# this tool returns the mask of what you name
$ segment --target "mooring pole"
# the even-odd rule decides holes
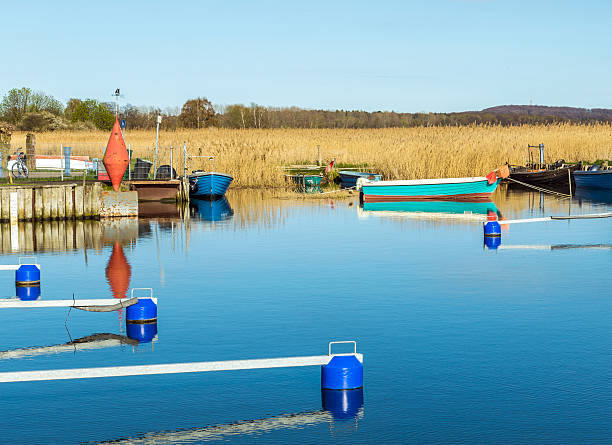
[[[174,179],[173,176],[173,147],[171,144],[170,149],[170,180]]]
[[[154,179],[156,179],[157,167],[158,149],[159,131],[159,127],[162,120],[161,114],[160,116],[159,114],[157,118],[156,135],[155,153],[154,164]]]

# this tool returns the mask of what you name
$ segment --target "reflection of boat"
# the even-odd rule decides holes
[[[440,201],[467,201],[471,202],[482,201],[490,201],[491,195],[496,189],[500,179],[496,179],[490,182],[486,177],[471,177],[467,178],[447,178],[412,180],[374,181],[369,181],[363,184],[362,188],[363,202],[395,201],[408,201],[412,200],[421,201],[427,200]]]
[[[578,171],[574,172],[575,181],[577,190],[582,189],[612,190],[612,169],[606,170],[600,170],[599,167],[592,166],[588,171]],[[612,195],[612,192],[608,191],[608,194]]]
[[[194,171],[188,177],[190,185],[190,197],[194,198],[209,199],[217,199],[223,197],[234,177],[223,173],[213,172]]]
[[[192,209],[196,210],[201,219],[207,221],[221,221],[226,220],[232,217],[233,212],[227,199],[224,197],[220,199],[208,201],[198,200],[194,200],[190,202]]]
[[[402,201],[398,202],[364,202],[362,216],[374,215],[377,216],[402,216],[412,218],[418,218],[422,217],[433,218],[439,217],[442,218],[475,219],[480,221],[484,221],[487,215],[491,213],[499,215],[499,211],[493,201],[483,202],[440,201]]]
[[[609,190],[601,189],[581,188],[577,188],[575,192],[575,198],[581,201],[589,201],[595,203],[608,204],[612,204],[612,192]]]
[[[343,170],[338,172],[342,185],[346,187],[356,186],[358,178],[363,178],[372,181],[380,181],[383,177],[379,174],[364,172]]]

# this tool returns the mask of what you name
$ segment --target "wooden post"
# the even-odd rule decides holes
[[[45,220],[49,220],[51,217],[51,199],[52,201],[51,188],[49,187],[42,187],[42,218]]]
[[[32,133],[28,133],[26,136],[26,163],[29,170],[34,170],[35,168],[36,141],[36,136]]]
[[[317,145],[318,155],[318,166],[321,166],[322,164],[321,150],[320,145]]]
[[[83,218],[84,203],[83,198],[84,193],[83,190],[83,186],[78,185],[74,187],[74,202],[75,214],[75,218],[79,219]]]
[[[97,219],[100,215],[101,199],[102,185],[99,181],[92,184],[91,203],[91,216]]]
[[[92,186],[90,185],[85,185],[83,188],[83,217],[86,218],[90,218],[91,216],[91,210]]]
[[[65,193],[65,187],[63,186],[59,186],[55,188],[55,192],[57,197],[57,217],[62,220],[66,218]]]
[[[10,190],[7,188],[2,188],[1,192],[1,210],[0,219],[4,221],[8,221],[9,219],[10,212],[9,203],[9,198]]]
[[[33,219],[33,194],[34,190],[31,188],[24,188],[23,191],[24,218],[24,219],[29,221]]]
[[[25,216],[25,208],[24,201],[25,189],[21,188],[19,188],[18,190],[17,188],[18,198],[18,208],[17,212],[18,216],[18,220],[22,221],[22,220],[26,219]]]
[[[43,209],[44,205],[43,200],[43,187],[34,187],[34,219],[39,221],[43,219]]]
[[[50,191],[51,200],[50,205],[51,206],[50,217],[55,220],[57,220],[59,216],[59,212],[58,210],[59,206],[58,199],[59,191],[59,187],[49,187]]]
[[[65,215],[67,219],[73,219],[74,217],[74,211],[73,190],[73,186],[65,186],[64,188],[65,202]]]
[[[569,191],[569,195],[571,199],[572,193],[572,189],[571,176],[571,172],[569,167],[568,170],[568,175]]]

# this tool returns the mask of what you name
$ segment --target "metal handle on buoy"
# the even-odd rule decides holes
[[[132,288],[131,291],[131,295],[130,293],[131,298],[134,298],[134,294],[133,296],[135,290],[148,290],[150,291],[150,295],[149,298],[152,299],[153,299],[153,289],[151,288]]]
[[[39,264],[36,261],[36,256],[20,256],[18,262],[19,265],[24,265],[22,264],[29,265],[35,265]],[[29,262],[22,262],[27,259],[31,259],[33,261]]]
[[[356,341],[331,341],[333,342],[329,342],[329,344],[328,355],[353,355],[357,353],[356,348]],[[332,345],[335,344],[350,344],[352,343],[354,347],[354,349],[353,353],[349,353],[333,354],[331,353]]]

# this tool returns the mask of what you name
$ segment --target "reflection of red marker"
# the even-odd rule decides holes
[[[127,292],[129,287],[131,275],[131,267],[124,254],[122,247],[118,241],[116,241],[113,248],[113,251],[109,259],[106,269],[106,277],[111,289],[114,298],[126,298]]]
[[[129,157],[117,117],[116,117],[114,125],[108,142],[103,161],[104,165],[112,183],[114,190],[118,191],[123,176],[128,167],[129,161]]]

